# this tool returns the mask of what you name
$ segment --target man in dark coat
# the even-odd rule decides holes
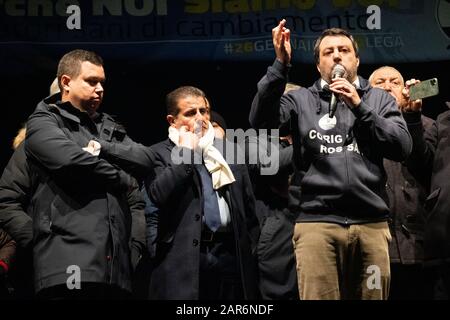
[[[450,187],[449,183],[450,171],[450,149],[449,145],[450,127],[450,111],[444,112],[438,116],[434,124],[425,131],[421,119],[421,105],[403,114],[413,139],[413,149],[407,164],[410,172],[430,191],[425,203],[425,211],[424,256],[424,264],[430,277],[430,293],[434,299],[450,299]],[[450,108],[450,101],[446,105]]]
[[[149,293],[151,299],[248,299],[257,298],[256,265],[254,251],[258,238],[259,230],[254,208],[254,199],[247,171],[244,165],[227,164],[216,147],[221,140],[214,137],[214,130],[210,122],[210,108],[204,93],[199,89],[192,87],[181,87],[168,94],[167,99],[169,130],[169,139],[152,146],[155,155],[154,174],[150,176],[146,184],[150,201],[158,210],[158,219],[157,242]]]
[[[293,168],[293,154],[292,135],[290,123],[286,123],[280,131],[279,149],[269,148],[269,137],[264,135],[257,137],[249,137],[246,143],[246,160],[256,200],[257,216],[260,222],[261,230],[257,251],[258,257],[259,281],[259,287],[262,298],[266,300],[287,300],[298,299],[298,287],[296,271],[296,264],[292,240],[296,217],[295,212],[288,209],[288,201],[289,183],[292,178]],[[263,176],[261,168],[267,166],[271,166],[273,161],[278,161],[278,170],[276,174]],[[289,82],[286,86],[285,93],[301,87]],[[254,163],[249,159],[260,159]],[[261,139],[267,140],[267,143],[261,143]],[[272,159],[276,153],[277,159]]]
[[[38,106],[27,122],[26,154],[32,172],[36,172],[38,177],[29,211],[33,219],[35,289],[41,297],[49,298],[82,297],[106,298],[122,296],[131,289],[129,244],[131,220],[130,209],[127,202],[127,193],[137,186],[136,180],[117,166],[128,167],[131,174],[138,175],[151,168],[152,156],[148,149],[131,141],[121,126],[109,115],[97,112],[103,97],[103,83],[105,79],[101,58],[94,53],[82,50],[74,50],[65,55],[60,61],[58,67],[58,79],[61,93],[44,99]],[[107,134],[110,141],[105,141],[103,133]]]
[[[426,279],[423,267],[423,241],[425,209],[424,204],[426,197],[426,190],[408,171],[405,162],[400,162],[384,159],[384,166],[387,177],[386,189],[391,216],[390,227],[393,240],[389,243],[389,253],[391,265],[391,282],[389,299],[395,300],[402,299],[424,299],[428,298],[426,291]],[[409,88],[419,80],[411,79],[405,82],[400,72],[391,66],[384,66],[375,70],[368,79],[372,86],[385,90],[395,98],[400,110],[406,112],[414,105],[422,101],[411,101],[408,97]],[[435,122],[422,114],[422,121],[424,128],[429,129]]]

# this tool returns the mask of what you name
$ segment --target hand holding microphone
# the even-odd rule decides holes
[[[332,75],[331,79],[333,80],[337,78],[343,78],[346,72],[345,68],[341,65],[337,64],[333,67],[332,71]],[[332,94],[330,103],[329,108],[329,118],[333,118],[336,111],[337,103],[338,99],[337,95],[334,91]]]
[[[334,115],[336,110],[337,104],[337,98],[340,98],[346,105],[352,109],[356,107],[361,103],[361,99],[354,85],[349,82],[346,78],[346,70],[341,64],[336,64],[332,71],[332,82],[329,87],[333,94],[330,102],[329,115],[331,119]]]

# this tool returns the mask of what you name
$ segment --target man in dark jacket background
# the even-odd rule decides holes
[[[414,299],[424,299],[429,298],[426,288],[426,278],[423,266],[423,243],[425,210],[424,205],[427,193],[425,188],[409,173],[405,163],[384,159],[384,166],[387,176],[386,191],[388,196],[391,219],[390,228],[393,239],[389,246],[389,251],[391,266],[391,282],[389,299],[395,300]],[[400,72],[391,66],[384,66],[375,70],[369,77],[369,81],[372,86],[385,90],[393,96],[402,112],[408,112],[414,105],[423,103],[420,101],[410,101],[408,94],[410,87],[419,81],[413,78],[405,82]],[[425,129],[430,128],[435,121],[423,115],[421,121]]]
[[[149,292],[151,299],[253,299],[258,297],[257,288],[257,272],[254,252],[259,234],[258,222],[255,214],[254,199],[247,170],[244,165],[227,164],[221,153],[216,149],[220,140],[214,137],[214,130],[210,120],[210,107],[205,95],[200,89],[188,86],[176,89],[167,95],[167,120],[169,124],[169,138],[151,147],[155,153],[154,174],[150,176],[146,184],[149,199],[158,213],[157,241]]]
[[[255,137],[249,137],[246,141],[246,160],[256,200],[256,210],[261,229],[257,250],[259,275],[259,287],[262,298],[266,300],[289,300],[298,299],[298,288],[294,250],[292,240],[296,217],[294,212],[288,209],[289,189],[289,184],[292,178],[293,166],[292,157],[293,153],[292,136],[288,123],[280,131],[279,148],[269,148],[269,137],[262,135]],[[272,165],[273,160],[278,160],[278,170],[276,174],[266,175],[261,174],[261,167]],[[301,87],[288,82],[284,93]],[[276,153],[278,159],[273,159],[272,153]],[[250,159],[257,159],[256,163],[251,163]],[[265,142],[261,143],[263,138]]]
[[[403,113],[413,140],[413,149],[410,157],[407,162],[409,171],[422,183],[429,193],[425,203],[424,263],[429,279],[429,294],[435,299],[443,299],[448,300],[450,296],[450,189],[449,181],[450,173],[450,146],[449,142],[450,130],[450,111],[446,111],[440,114],[433,125],[425,131],[421,118],[422,105],[418,105]],[[450,109],[450,101],[447,105]]]
[[[391,238],[387,222],[389,211],[384,187],[386,179],[383,167],[383,157],[401,162],[409,155],[411,148],[411,138],[393,97],[382,90],[371,87],[365,79],[357,76],[359,61],[357,44],[349,32],[338,28],[326,29],[316,41],[314,49],[316,66],[322,77],[312,87],[295,90],[283,95],[289,71],[291,58],[290,31],[286,27],[286,20],[282,20],[272,31],[276,60],[259,83],[250,114],[250,122],[254,128],[274,128],[292,119],[298,133],[293,136],[295,166],[301,181],[294,181],[290,188],[301,188],[301,192],[291,192],[290,206],[299,213],[293,236],[295,247],[300,299],[388,299],[390,272],[388,244]],[[329,112],[330,101],[334,94],[337,99],[335,115]]]
[[[105,77],[102,59],[92,51],[74,50],[63,56],[58,65],[58,82],[62,93],[45,98],[38,106],[27,122],[27,134],[25,149],[31,171],[36,172],[38,179],[29,211],[33,221],[35,288],[39,296],[45,298],[107,298],[124,296],[131,290],[129,245],[131,221],[130,209],[127,200],[128,192],[137,187],[137,181],[119,167],[125,168],[136,177],[151,169],[152,157],[150,150],[128,138],[125,131],[110,115],[96,111],[102,102]]]

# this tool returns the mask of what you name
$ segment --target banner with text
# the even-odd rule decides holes
[[[25,61],[44,62],[49,59],[58,58],[67,51],[76,48],[93,49],[106,58],[131,59],[138,62],[153,62],[163,60],[220,60],[243,61],[270,60],[274,58],[271,30],[284,17],[292,33],[293,61],[312,63],[314,41],[324,28],[341,27],[350,31],[358,41],[363,63],[381,63],[448,60],[450,56],[450,0],[321,0],[104,0],[86,1],[64,0],[2,0],[0,4],[0,44],[3,70],[17,68]]]

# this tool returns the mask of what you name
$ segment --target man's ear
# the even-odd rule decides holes
[[[168,122],[170,126],[174,125],[175,119],[176,118],[172,115],[168,115],[167,114],[166,119]]]
[[[62,75],[61,78],[61,84],[63,88],[64,91],[69,91],[69,83],[71,79],[68,75]]]

